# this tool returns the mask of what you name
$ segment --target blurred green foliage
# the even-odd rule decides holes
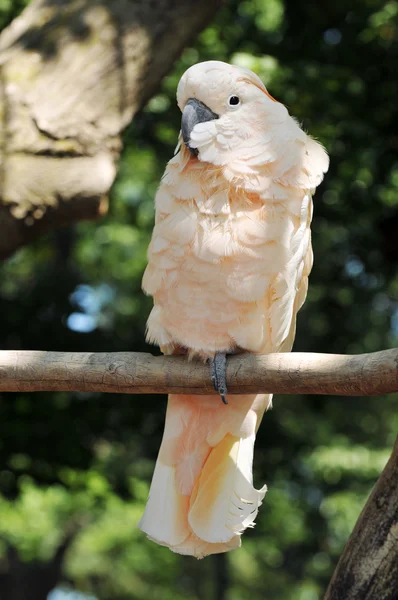
[[[153,199],[161,174],[176,145],[180,116],[174,100],[177,82],[186,68],[200,60],[217,59],[231,61],[257,71],[271,91],[331,153],[331,170],[316,196],[313,229],[315,260],[307,301],[299,316],[296,351],[356,353],[380,350],[398,343],[398,85],[396,77],[398,46],[398,11],[396,2],[362,0],[327,3],[287,0],[234,0],[226,4],[213,23],[183,55],[158,92],[128,129],[118,179],[113,189],[109,216],[96,223],[85,223],[42,239],[21,251],[0,268],[0,327],[2,348],[72,351],[150,350],[144,343],[145,322],[152,302],[141,293],[140,284],[153,218]],[[74,537],[63,564],[63,581],[102,600],[189,599],[318,600],[326,586],[344,544],[370,490],[387,459],[398,428],[397,395],[382,398],[276,397],[273,411],[265,416],[256,444],[255,473],[258,484],[266,480],[270,487],[253,531],[245,533],[242,550],[198,562],[177,555],[146,540],[136,527],[143,509],[163,428],[165,401],[158,397],[130,397],[116,395],[47,393],[43,394],[3,394],[0,400],[0,567],[7,572],[5,557],[10,546],[16,549],[22,564],[50,562],[67,535]],[[25,3],[0,0],[0,26],[9,21]]]

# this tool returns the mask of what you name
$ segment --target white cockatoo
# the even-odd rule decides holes
[[[149,318],[147,339],[161,347],[165,354],[180,353],[211,360],[214,386],[226,399],[224,354],[238,352],[265,353],[290,351],[294,340],[296,315],[305,300],[312,263],[311,234],[312,196],[328,168],[328,158],[324,148],[305,133],[283,105],[274,99],[257,76],[249,70],[217,61],[195,64],[184,73],[178,86],[177,100],[182,113],[181,134],[176,154],[168,164],[156,197],[156,217],[142,289],[154,298],[154,307]],[[164,434],[152,481],[148,502],[140,526],[150,539],[178,553],[202,557],[240,547],[242,531],[253,524],[267,488],[253,488],[252,467],[255,436],[263,415],[271,403],[271,395],[230,395],[226,405],[214,394],[205,396],[169,395]]]

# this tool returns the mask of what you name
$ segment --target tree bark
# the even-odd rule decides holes
[[[210,20],[223,0],[67,0],[34,0],[0,36],[0,260],[8,257],[18,248],[50,229],[84,219],[93,219],[107,211],[107,195],[115,177],[117,162],[121,148],[121,133],[137,111],[154,93],[184,47]]]
[[[209,366],[198,361],[189,361],[183,356],[153,356],[149,354],[132,352],[108,353],[66,353],[35,351],[0,351],[0,391],[90,391],[134,394],[157,393],[204,394],[215,393],[211,382]],[[285,353],[262,355],[245,354],[230,356],[227,362],[227,386],[230,394],[257,393],[360,395],[374,395],[398,391],[398,348],[369,354],[357,355],[339,355],[300,353]]]
[[[62,575],[62,571],[65,555],[73,540],[75,534],[68,533],[57,549],[52,559],[47,562],[36,560],[25,562],[21,560],[16,549],[8,545],[6,557],[0,563],[0,598],[3,600],[46,600],[49,594],[61,579]]]
[[[367,502],[343,551],[325,596],[324,600],[397,600],[398,596],[398,437],[390,458]]]

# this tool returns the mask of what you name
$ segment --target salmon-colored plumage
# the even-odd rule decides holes
[[[211,109],[219,118],[196,124],[191,133],[189,146],[197,150],[197,158],[182,142],[167,167],[156,197],[156,221],[148,254],[149,262],[143,280],[144,291],[154,297],[154,307],[148,321],[148,340],[159,345],[166,354],[184,349],[190,357],[212,358],[216,352],[245,351],[259,353],[290,351],[294,339],[296,314],[305,300],[312,261],[310,226],[312,214],[312,195],[328,167],[328,158],[322,146],[305,134],[283,105],[272,98],[256,75],[244,69],[214,61],[194,65],[182,77],[176,94],[181,111],[193,97]],[[255,490],[252,483],[252,466],[255,435],[264,412],[271,403],[271,395],[229,396],[226,407],[215,394],[202,397],[175,395],[169,397],[164,435],[145,513],[139,525],[150,538],[180,553],[200,557],[237,548],[245,527],[252,526],[267,487]],[[239,106],[228,106],[228,100],[232,95],[239,98]]]

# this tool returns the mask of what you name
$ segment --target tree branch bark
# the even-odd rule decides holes
[[[34,351],[0,351],[0,391],[86,391],[151,394],[164,393],[201,394],[214,393],[211,382],[208,365],[194,361],[188,362],[184,356],[154,356],[144,353],[65,353]],[[227,381],[230,394],[259,393],[355,395],[374,395],[398,391],[398,348],[369,354],[355,355],[340,355],[297,353],[286,353],[263,355],[246,354],[230,356],[227,363]]]
[[[396,600],[398,596],[398,437],[390,458],[368,500],[343,551],[325,596],[323,600]]]
[[[74,539],[76,532],[66,532],[64,537],[57,549],[54,556],[47,562],[37,560],[33,560],[28,562],[24,561],[19,557],[17,549],[8,544],[6,558],[2,561],[0,573],[0,597],[15,600],[44,600],[61,579],[64,558]]]
[[[93,219],[106,212],[108,192],[115,178],[117,162],[121,148],[121,133],[137,111],[154,93],[184,47],[213,17],[223,0],[50,0],[33,0],[20,16],[0,36],[0,259],[6,258],[18,248],[50,229],[84,219]]]

